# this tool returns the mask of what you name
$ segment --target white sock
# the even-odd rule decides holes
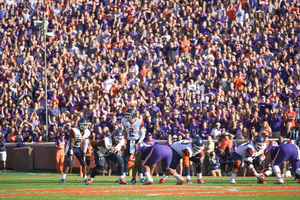
[[[281,171],[278,165],[274,165],[276,166],[273,166],[273,170],[277,178],[277,179],[281,180],[282,179],[281,175]]]
[[[150,172],[145,172],[146,179],[151,180],[152,178],[150,174]]]
[[[123,175],[120,176],[120,179],[126,178],[125,177],[124,173]]]
[[[62,175],[62,179],[65,179],[66,178],[66,174],[64,172]]]
[[[143,179],[143,173],[139,173],[139,179]]]
[[[297,173],[299,176],[300,174],[300,168],[299,168],[294,172]]]
[[[94,178],[89,177],[90,180],[91,178],[92,182]]]
[[[231,178],[234,179],[236,178],[237,174],[236,173],[232,173]]]
[[[163,173],[162,179],[167,179],[168,176],[167,176],[164,174]]]
[[[126,175],[125,171],[123,174],[124,178]]]
[[[202,173],[197,173],[197,179],[202,179]]]
[[[285,174],[281,174],[281,178],[284,178],[285,176]]]
[[[174,177],[177,179],[181,176],[176,172],[173,174],[173,178]]]
[[[188,176],[187,174],[186,179],[191,180],[191,178],[189,174]]]
[[[83,177],[83,180],[87,179],[87,176],[85,174]]]

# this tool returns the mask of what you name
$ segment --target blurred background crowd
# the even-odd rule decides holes
[[[242,139],[249,140],[253,135],[260,134],[270,138],[289,138],[298,139],[300,94],[300,70],[299,66],[300,52],[300,2],[296,0],[231,0],[227,1],[213,0],[134,0],[59,0],[55,1],[29,0],[0,0],[0,129],[7,142],[55,142],[61,133],[65,133],[68,140],[71,128],[77,126],[78,121],[82,116],[91,123],[92,139],[99,139],[108,134],[115,128],[120,128],[126,109],[132,108],[138,111],[138,118],[144,119],[146,130],[156,139],[166,139],[180,136],[184,139],[198,135],[204,139],[219,140],[220,147],[230,139]],[[42,20],[45,13],[49,23],[48,32],[54,32],[55,38],[47,38],[46,44],[48,88],[48,101],[45,102],[44,39],[41,35],[42,29],[34,26],[34,20]],[[49,118],[45,117],[45,104],[48,104]],[[49,123],[49,132],[46,132],[46,119]]]

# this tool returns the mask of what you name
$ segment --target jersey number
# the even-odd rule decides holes
[[[135,130],[133,128],[129,128],[129,133],[130,137],[134,137],[133,131]]]
[[[80,143],[84,140],[82,139],[78,139],[74,144],[74,146],[78,146],[80,144],[82,144]]]

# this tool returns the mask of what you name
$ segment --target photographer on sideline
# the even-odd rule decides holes
[[[217,177],[221,177],[221,171],[219,167],[219,157],[217,156],[216,155],[214,151],[213,151],[210,153],[209,164],[212,176],[214,177],[219,176]]]

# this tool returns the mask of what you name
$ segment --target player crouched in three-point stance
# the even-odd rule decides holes
[[[112,136],[105,137],[103,140],[99,140],[93,141],[90,143],[94,150],[95,162],[96,165],[92,171],[91,176],[85,184],[90,185],[95,177],[97,175],[103,171],[105,164],[105,160],[109,160],[116,163],[117,168],[120,178],[120,184],[127,184],[126,180],[125,182],[125,177],[123,173],[124,168],[123,159],[120,152],[121,149],[124,145],[124,140],[123,133],[122,131],[117,129],[112,132]]]
[[[281,176],[281,173],[280,166],[284,161],[289,160],[292,167],[292,169],[295,174],[295,178],[298,179],[298,183],[300,183],[300,153],[299,149],[296,145],[292,144],[283,144],[279,146],[269,146],[264,152],[265,156],[266,156],[264,165],[265,169],[268,169],[270,163],[272,162],[272,166],[273,170],[277,177],[277,181],[273,184],[283,184],[285,183]]]
[[[136,184],[136,174],[139,166],[140,166],[142,159],[143,161],[142,166],[146,167],[145,168],[146,181],[142,184],[145,185],[149,185],[153,184],[153,180],[151,175],[152,175],[156,165],[160,160],[162,163],[162,171],[167,175],[172,175],[178,180],[177,184],[181,184],[180,185],[184,183],[184,179],[178,174],[176,172],[174,169],[169,168],[172,158],[172,151],[169,146],[156,144],[154,146],[150,146],[146,145],[142,146],[135,151],[135,157],[136,157],[134,165],[133,174],[131,182],[131,184]]]
[[[90,132],[88,129],[89,124],[86,119],[82,118],[81,118],[78,124],[79,127],[73,128],[72,127],[70,139],[66,147],[66,151],[65,151],[67,158],[67,166],[65,170],[65,173],[63,173],[62,178],[59,183],[66,183],[65,181],[66,175],[68,172],[73,163],[73,155],[75,154],[76,157],[79,161],[82,167],[82,173],[84,174],[83,179],[84,183],[85,182],[87,181],[86,174],[85,170],[86,162],[85,163],[87,149],[89,141]],[[83,150],[81,150],[81,144],[84,140]]]
[[[125,114],[125,119],[123,120],[124,132],[125,141],[127,141],[127,142],[124,146],[124,173],[125,175],[127,171],[128,163],[129,159],[132,153],[134,153],[137,148],[138,145],[144,140],[145,136],[146,129],[144,127],[144,123],[142,119],[137,119],[136,112],[134,109],[128,109]],[[140,164],[139,169],[139,181],[144,183],[142,167]]]
[[[183,158],[184,165],[186,172],[187,180],[188,184],[192,184],[190,175],[190,171],[189,167],[190,161],[191,161],[196,164],[197,179],[197,183],[202,184],[206,183],[202,180],[202,169],[204,156],[205,156],[203,151],[204,149],[203,141],[201,137],[197,136],[191,141],[193,142],[184,140],[176,142],[171,145],[171,149],[173,154],[172,159],[170,166],[170,168],[176,170],[177,166],[179,163],[181,158]],[[162,175],[164,176],[160,179],[159,184],[164,184],[165,180],[167,177],[166,173]]]
[[[260,173],[262,173],[264,168],[263,167],[263,159],[259,156],[262,155],[266,147],[264,137],[260,135],[256,135],[258,136],[255,136],[254,141],[242,144],[237,148],[233,154],[234,162],[233,168],[232,171],[232,175],[230,183],[233,184],[237,184],[235,179],[236,179],[237,174],[243,162],[245,162],[248,166],[248,167],[253,173],[257,178],[259,183],[265,184],[265,182],[263,181],[259,181],[264,179],[264,175],[262,174],[257,173],[256,169],[255,171],[255,166],[257,166]]]

